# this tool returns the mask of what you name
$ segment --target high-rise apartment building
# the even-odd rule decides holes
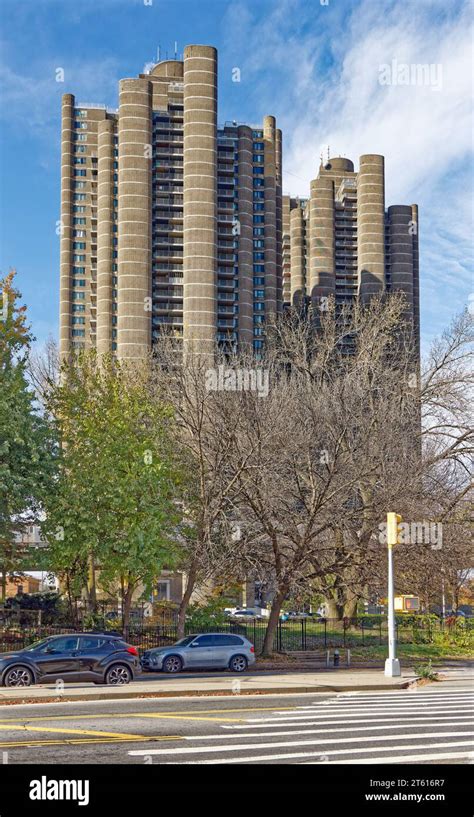
[[[165,60],[155,65],[149,73],[119,82],[119,106],[116,111],[96,104],[77,103],[71,93],[63,96],[62,123],[60,316],[60,350],[63,355],[74,349],[97,347],[98,353],[115,353],[126,359],[138,359],[148,352],[166,326],[175,337],[209,351],[217,342],[230,349],[240,344],[260,350],[265,318],[282,309],[281,249],[282,231],[281,155],[282,139],[273,116],[265,116],[261,127],[217,122],[217,52],[213,47],[192,45],[185,47],[183,60]]]
[[[336,305],[350,302],[359,297],[364,303],[375,293],[401,291],[406,295],[406,322],[413,327],[417,343],[419,334],[418,205],[396,205],[385,208],[384,156],[369,154],[360,156],[358,173],[349,159],[337,157],[320,166],[317,178],[311,182],[310,197],[305,200],[283,196],[283,298],[286,306],[309,303],[313,310],[320,309],[324,298],[335,296]]]

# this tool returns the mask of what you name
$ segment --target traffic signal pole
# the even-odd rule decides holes
[[[387,541],[388,563],[388,645],[389,655],[385,662],[385,669],[384,674],[388,677],[399,677],[401,673],[400,663],[396,656],[396,633],[394,603],[393,551],[393,545],[398,543],[398,524],[402,521],[401,516],[394,513],[387,513]]]

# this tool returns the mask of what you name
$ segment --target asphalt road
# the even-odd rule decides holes
[[[7,763],[181,764],[328,763],[468,763],[474,759],[473,687],[464,682],[450,682],[416,689],[390,692],[261,696],[130,700],[5,706],[0,708],[0,762]]]

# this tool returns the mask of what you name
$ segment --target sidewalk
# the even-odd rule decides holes
[[[41,703],[56,701],[105,700],[117,700],[133,698],[190,696],[202,695],[271,694],[326,692],[370,691],[401,689],[407,687],[416,677],[411,670],[403,670],[402,678],[386,678],[381,669],[356,670],[340,669],[311,672],[263,672],[249,673],[239,676],[223,672],[215,675],[197,674],[172,677],[165,675],[154,676],[152,680],[145,676],[123,687],[66,684],[62,693],[58,694],[55,684],[40,685],[27,688],[10,688],[0,687],[0,704]]]

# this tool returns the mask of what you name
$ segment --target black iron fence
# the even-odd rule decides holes
[[[274,650],[281,652],[304,651],[314,651],[323,649],[345,647],[352,649],[374,647],[387,644],[387,621],[383,616],[378,620],[352,619],[338,620],[309,618],[279,622],[274,638]],[[468,619],[456,622],[421,618],[408,622],[398,621],[397,626],[397,641],[404,644],[429,644],[436,640],[437,635],[456,632],[468,639],[474,636],[474,619]],[[35,619],[29,621],[24,619],[20,622],[0,622],[0,652],[21,649],[38,640],[53,635],[70,632],[79,632],[90,629],[84,626],[50,625],[40,626]],[[142,650],[174,643],[177,639],[177,623],[168,619],[160,623],[147,624],[140,622],[132,622],[126,631],[118,624],[114,624],[114,631],[119,632],[131,643]],[[185,634],[200,632],[218,632],[239,634],[249,639],[254,645],[257,653],[261,651],[268,623],[262,619],[241,620],[235,619],[220,624],[196,625],[191,621],[186,623]]]

